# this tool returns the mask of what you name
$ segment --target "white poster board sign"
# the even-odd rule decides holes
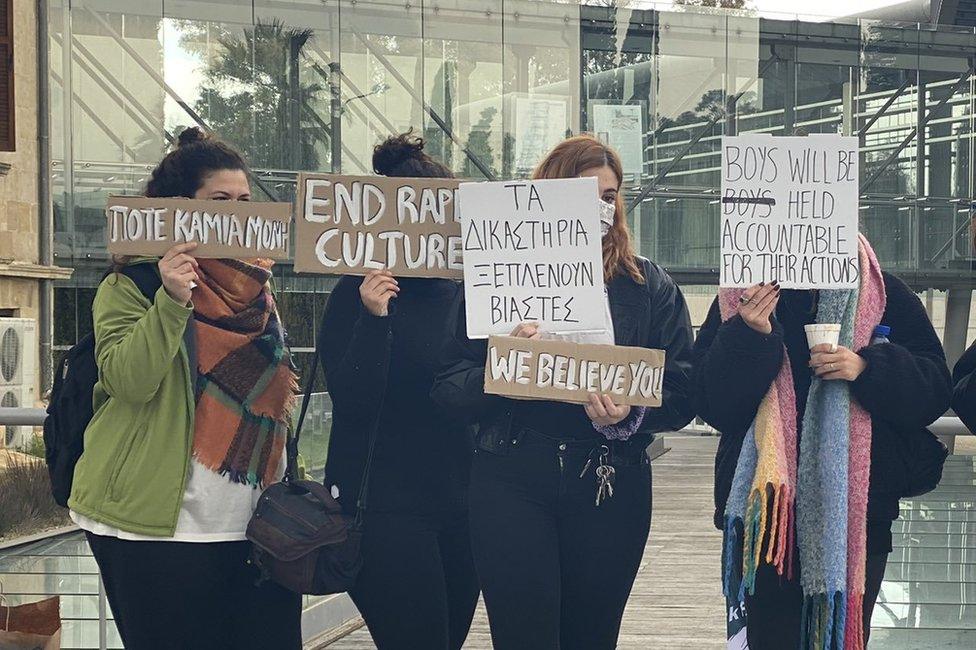
[[[854,288],[859,281],[858,244],[859,154],[857,138],[831,135],[777,137],[753,134],[722,138],[721,236],[720,287],[747,287],[762,282],[778,281],[782,287],[802,289]]]
[[[594,133],[600,141],[617,151],[621,159],[625,177],[631,179],[640,178],[644,163],[644,139],[642,106],[638,104],[599,104],[593,103],[592,108]]]
[[[543,331],[557,333],[606,330],[598,188],[596,178],[587,178],[479,183],[461,183],[459,193],[467,330],[469,338],[484,338],[494,334],[508,335],[517,324],[529,321],[538,322]]]

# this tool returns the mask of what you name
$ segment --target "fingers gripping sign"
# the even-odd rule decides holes
[[[199,281],[197,260],[192,255],[198,244],[193,242],[176,245],[170,248],[158,263],[158,267],[163,285],[167,293],[173,300],[182,305],[189,305],[191,298],[192,290]]]
[[[780,285],[775,281],[769,284],[761,283],[745,290],[740,300],[738,313],[746,324],[752,329],[763,334],[770,334],[772,330],[771,318],[774,313],[780,297]]]
[[[627,418],[632,408],[628,405],[616,405],[609,395],[603,394],[590,393],[588,402],[584,406],[586,413],[594,423],[599,426],[611,426],[617,424]]]
[[[360,287],[360,294],[363,305],[373,316],[384,317],[389,315],[389,303],[391,299],[397,296],[400,290],[398,283],[389,269],[381,269],[368,272]]]

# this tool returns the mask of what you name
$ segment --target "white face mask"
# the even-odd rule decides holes
[[[601,236],[606,236],[611,228],[612,227],[616,208],[615,203],[610,203],[600,199],[600,210]]]

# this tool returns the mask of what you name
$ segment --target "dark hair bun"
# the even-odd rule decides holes
[[[210,139],[210,136],[199,127],[188,127],[181,132],[178,137],[178,147],[186,146],[198,142]]]
[[[408,160],[425,161],[429,158],[424,151],[425,141],[421,137],[413,135],[412,130],[402,134],[390,137],[375,146],[372,159],[374,171],[378,174],[390,176],[398,174],[394,173]]]

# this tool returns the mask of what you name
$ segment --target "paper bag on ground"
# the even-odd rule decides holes
[[[61,626],[59,597],[55,596],[37,602],[14,606],[0,605],[0,650],[56,650],[60,648]]]
[[[372,269],[389,268],[398,277],[436,277],[458,279],[462,277],[460,226],[456,210],[458,180],[443,178],[404,178],[318,174],[300,174],[296,202],[296,238],[295,271],[312,273],[364,275]]]
[[[106,207],[108,248],[110,254],[124,256],[160,256],[177,243],[196,242],[200,245],[192,252],[196,257],[249,259],[254,258],[289,259],[289,241],[292,207],[290,203],[276,202],[225,201],[178,198],[153,198],[129,196],[110,196]]]
[[[485,376],[485,392],[520,399],[544,399],[585,404],[590,393],[608,394],[617,405],[660,407],[662,400],[665,351],[634,347],[575,343],[558,340],[531,339],[502,336],[490,336],[488,342]]]

